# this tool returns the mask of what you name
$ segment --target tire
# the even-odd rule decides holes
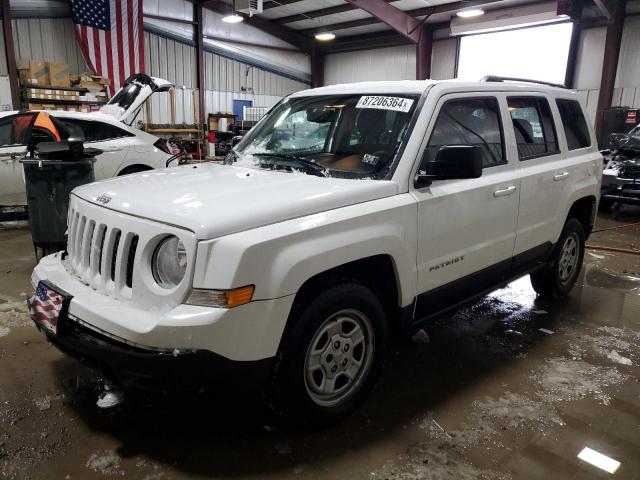
[[[576,218],[570,218],[566,222],[559,239],[545,267],[540,270],[530,274],[531,283],[535,291],[540,295],[545,297],[560,298],[566,297],[573,287],[577,279],[584,257],[585,236],[582,224]]]
[[[368,396],[381,372],[384,363],[388,333],[386,316],[383,307],[371,290],[361,284],[349,282],[333,286],[311,298],[293,312],[289,321],[294,323],[282,343],[267,394],[272,408],[286,420],[299,426],[318,428],[324,427],[340,420],[355,410]]]

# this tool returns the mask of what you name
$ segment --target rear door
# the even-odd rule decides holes
[[[507,100],[510,116],[509,134],[518,160],[517,172],[520,179],[520,202],[517,227],[514,267],[516,270],[526,268],[532,262],[537,260],[547,252],[559,233],[558,224],[567,204],[567,186],[571,179],[572,169],[563,163],[552,106],[547,96],[539,94],[525,95],[508,95]]]
[[[513,254],[518,207],[518,195],[519,183],[514,178],[512,166],[508,161],[504,140],[503,125],[508,120],[505,99],[493,93],[446,94],[438,103],[426,140],[424,161],[433,161],[440,147],[451,145],[473,145],[482,149],[484,158],[482,177],[469,179],[436,180],[429,186],[411,191],[418,203],[418,253],[417,260],[419,297],[415,317],[420,318],[452,305],[495,284],[507,273]]]
[[[35,113],[31,112],[10,115],[0,118],[0,205],[4,206],[15,205],[26,205],[26,199],[24,179],[22,165],[19,161],[26,151],[29,137]]]

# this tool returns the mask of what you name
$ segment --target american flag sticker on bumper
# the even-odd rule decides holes
[[[28,299],[28,303],[31,319],[39,326],[54,336],[58,334],[61,319],[63,319],[71,297],[68,295],[59,291],[46,282],[40,281],[36,289],[35,295]]]

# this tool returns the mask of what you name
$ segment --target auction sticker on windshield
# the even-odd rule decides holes
[[[356,108],[380,109],[387,110],[392,110],[404,112],[408,112],[413,104],[414,100],[400,97],[380,96],[362,96],[357,103]]]

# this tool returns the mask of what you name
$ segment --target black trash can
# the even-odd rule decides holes
[[[95,181],[94,170],[95,156],[101,153],[99,149],[85,148],[81,142],[58,141],[60,142],[44,142],[37,145],[32,158],[25,158],[21,160],[24,170],[28,209],[31,226],[32,238],[37,258],[66,248],[67,213],[70,193],[75,187]]]

